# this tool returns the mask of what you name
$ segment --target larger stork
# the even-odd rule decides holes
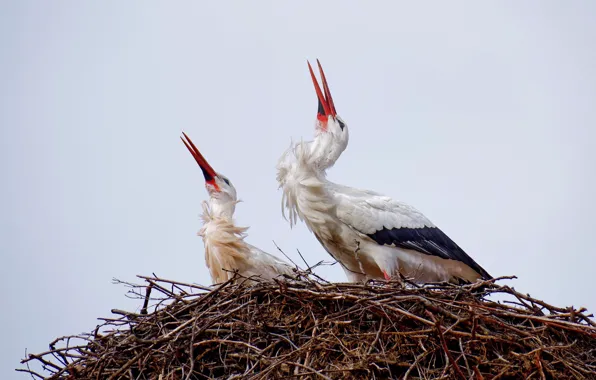
[[[353,282],[360,282],[370,279],[388,279],[400,273],[420,283],[445,281],[456,282],[474,282],[479,279],[488,279],[492,277],[444,233],[419,211],[409,205],[372,191],[353,188],[334,183],[326,179],[326,170],[333,166],[347,146],[349,137],[347,124],[338,115],[321,65],[317,60],[323,87],[320,87],[310,64],[308,66],[318,99],[318,107],[314,141],[292,144],[279,160],[277,178],[283,191],[282,204],[282,213],[292,226],[301,218],[330,255],[342,265],[349,280]]]
[[[204,223],[198,234],[203,238],[205,250],[205,260],[214,284],[224,282],[232,278],[235,270],[245,278],[259,277],[264,280],[270,280],[281,275],[293,273],[293,268],[289,265],[276,257],[261,250],[249,244],[244,241],[248,227],[240,227],[236,225],[233,219],[236,204],[238,203],[236,190],[228,178],[220,173],[216,173],[187,135],[183,133],[182,140],[198,164],[204,176],[206,188],[209,194],[209,200],[202,203],[203,211],[202,218]]]

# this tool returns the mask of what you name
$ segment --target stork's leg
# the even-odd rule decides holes
[[[369,256],[373,259],[378,268],[379,272],[383,275],[384,280],[389,281],[399,272],[399,262],[395,256],[393,248],[389,247],[381,246],[375,243],[366,246],[367,252],[371,252]]]
[[[386,281],[390,281],[391,280],[391,276],[384,270],[383,271],[383,275]]]

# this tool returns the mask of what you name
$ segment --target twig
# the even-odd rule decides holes
[[[589,378],[596,370],[596,330],[585,309],[555,307],[497,283],[497,279],[464,286],[445,283],[417,285],[404,278],[392,281],[370,281],[366,283],[330,283],[319,279],[305,261],[307,271],[296,270],[296,275],[271,282],[256,278],[245,278],[237,274],[224,283],[210,287],[139,275],[146,285],[121,282],[143,304],[139,313],[113,309],[120,318],[103,318],[104,322],[88,333],[58,338],[50,344],[49,350],[23,359],[24,369],[17,369],[35,379],[106,378],[154,378],[163,380],[173,378],[319,378],[340,377],[345,379],[368,378],[438,378],[447,376],[480,380],[484,378]],[[502,293],[519,302],[499,303],[487,299],[491,294]],[[28,363],[35,363],[43,369],[36,372]],[[545,310],[548,315],[539,315],[537,310]]]

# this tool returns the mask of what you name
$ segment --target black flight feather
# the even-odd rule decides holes
[[[459,261],[467,265],[481,275],[483,279],[488,279],[492,278],[487,272],[470,257],[454,242],[444,233],[438,227],[408,228],[398,228],[388,229],[383,226],[383,229],[367,235],[372,239],[381,245],[394,245],[402,248],[414,250],[422,253],[440,257],[444,259],[450,259]]]

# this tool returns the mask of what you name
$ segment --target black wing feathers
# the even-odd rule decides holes
[[[384,228],[368,235],[372,239],[381,245],[394,245],[402,248],[414,250],[423,253],[440,257],[444,259],[453,259],[464,263],[480,274],[485,279],[491,279],[490,275],[470,257],[454,242],[444,233],[438,227],[408,228],[397,228],[389,229]]]

